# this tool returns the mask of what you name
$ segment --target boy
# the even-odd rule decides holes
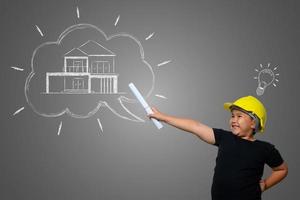
[[[180,129],[191,133],[197,136],[203,141],[218,147],[218,152],[211,191],[212,200],[261,200],[261,193],[268,189],[279,182],[286,177],[288,170],[287,166],[277,149],[272,144],[254,139],[255,132],[264,132],[267,117],[265,107],[259,100],[252,96],[246,96],[239,99],[232,103],[225,103],[224,108],[231,111],[231,117],[229,121],[231,132],[220,129],[212,128],[191,119],[180,118],[163,114],[153,107],[153,114],[149,115],[150,118],[154,118]],[[272,169],[271,175],[261,181],[265,163]]]

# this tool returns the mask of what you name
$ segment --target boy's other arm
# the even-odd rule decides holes
[[[284,161],[284,163],[277,167],[272,168],[272,172],[270,176],[260,182],[261,190],[264,191],[270,188],[281,181],[282,180],[287,176],[288,172],[288,168],[286,163]]]
[[[149,115],[150,118],[154,118],[158,120],[166,123],[177,128],[193,134],[197,136],[206,143],[213,144],[215,143],[215,139],[214,135],[213,130],[212,128],[206,125],[194,120],[185,118],[181,118],[173,116],[167,115],[158,111],[156,108],[152,108],[153,112],[154,113]]]

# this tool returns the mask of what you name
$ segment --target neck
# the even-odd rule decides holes
[[[240,137],[243,139],[251,141],[255,141],[256,140],[252,134],[248,136],[246,136]]]

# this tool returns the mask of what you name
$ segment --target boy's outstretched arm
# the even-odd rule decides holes
[[[191,133],[197,136],[202,140],[210,144],[214,144],[215,143],[215,139],[214,135],[213,130],[212,128],[206,125],[194,120],[185,118],[181,118],[165,114],[159,111],[155,108],[153,106],[152,111],[153,109],[153,114],[147,115],[151,118],[154,118],[158,120],[171,125],[177,128]]]

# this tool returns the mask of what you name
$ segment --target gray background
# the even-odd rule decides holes
[[[145,116],[143,110],[137,106],[134,112],[145,119],[147,123],[136,123],[116,117],[110,111],[105,110],[88,119],[75,119],[65,115],[57,118],[44,118],[34,113],[27,104],[24,95],[25,80],[30,72],[30,60],[34,49],[43,42],[57,39],[58,35],[69,26],[79,23],[88,23],[98,26],[108,34],[123,32],[130,33],[141,41],[144,47],[146,60],[153,66],[157,80],[153,94],[148,99],[150,104],[169,114],[196,119],[211,126],[227,129],[229,113],[223,110],[223,103],[248,94],[254,95],[258,83],[252,78],[258,74],[253,70],[270,62],[272,67],[278,66],[279,82],[277,87],[270,86],[261,98],[268,110],[268,120],[265,134],[256,137],[276,145],[289,166],[289,175],[283,182],[263,194],[263,199],[299,199],[297,164],[299,164],[298,148],[299,142],[299,88],[300,83],[299,36],[299,2],[282,0],[232,1],[181,1],[171,0],[149,1],[135,0],[130,1],[70,0],[38,0],[34,1],[0,0],[1,102],[0,169],[0,199],[169,199],[210,199],[210,190],[217,149],[201,141],[194,136],[168,126],[159,131],[155,127]],[[41,37],[34,27],[37,23],[46,36]],[[97,118],[101,119],[104,131],[100,136]],[[172,62],[159,68],[157,64],[170,58]],[[12,70],[10,66],[18,66],[24,68],[23,72]],[[24,106],[25,110],[13,117],[14,111]],[[61,120],[63,124],[60,137],[56,134]],[[79,6],[81,19],[76,18],[76,6]],[[119,13],[121,17],[117,27],[113,25]],[[155,93],[167,96],[167,100],[155,97]],[[154,37],[145,42],[145,38],[154,31]],[[265,175],[269,174],[270,170],[266,166]]]

